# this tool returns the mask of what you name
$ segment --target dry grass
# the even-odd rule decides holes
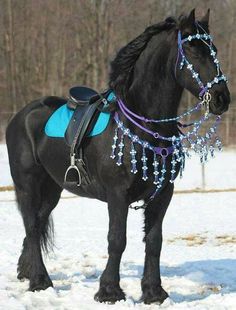
[[[185,241],[188,247],[189,246],[198,246],[204,244],[207,240],[207,238],[198,234],[193,234],[189,235],[176,237],[172,239],[168,239],[167,242],[170,243],[175,243],[177,241]]]
[[[218,235],[220,236],[216,236],[217,244],[217,245],[232,244],[236,244],[236,236],[232,235]]]
[[[209,240],[206,236],[198,234],[190,234],[188,235],[182,236],[178,236],[167,240],[167,243],[172,244],[178,242],[185,242],[187,246],[199,246],[204,244],[209,241]],[[220,235],[216,236],[212,239],[211,240],[213,240],[215,246],[229,245],[233,245],[236,244],[236,235]]]
[[[1,186],[0,188],[0,192],[3,191],[13,191],[14,189],[14,187],[12,186]]]
[[[208,285],[204,287],[203,287],[200,292],[201,295],[205,295],[206,293],[210,291],[211,292],[215,293],[216,294],[220,292],[222,288],[223,287],[219,285],[219,286],[212,285]]]

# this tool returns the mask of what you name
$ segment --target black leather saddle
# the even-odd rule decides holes
[[[103,91],[105,92],[100,93],[90,88],[81,86],[71,88],[69,92],[69,96],[67,104],[69,108],[75,110],[73,115],[67,128],[65,136],[66,143],[70,146],[70,165],[65,173],[64,182],[65,187],[69,189],[70,188],[75,186],[86,185],[90,184],[90,179],[87,172],[83,158],[83,152],[82,143],[88,135],[92,129],[101,111],[107,111],[107,109],[110,104],[111,103],[106,100],[112,90]]]
[[[99,95],[98,92],[93,89],[83,86],[75,86],[77,87],[72,87],[69,91],[69,96],[67,104],[69,108],[74,109],[78,106],[82,106],[87,105],[90,103],[91,99],[93,99],[92,102],[95,102],[98,97],[99,99]]]
[[[111,90],[107,90],[100,94],[96,91],[90,88],[83,86],[78,86],[70,89],[69,94],[67,105],[69,108],[75,110],[75,111],[66,131],[65,138],[67,144],[72,147],[76,143],[77,148],[81,143],[86,134],[88,134],[96,121],[100,111],[105,111],[108,104],[107,98]]]

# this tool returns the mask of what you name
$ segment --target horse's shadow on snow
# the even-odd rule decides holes
[[[236,264],[236,260],[232,259],[221,259],[217,260],[206,260],[185,262],[184,264],[178,265],[172,267],[163,265],[161,267],[161,275],[163,278],[163,286],[168,292],[171,298],[174,302],[193,301],[203,299],[213,294],[227,294],[236,292],[236,280],[235,276]],[[196,284],[196,293],[188,294],[182,294],[177,291],[180,287],[180,291],[188,290],[188,282],[182,286],[176,287],[176,292],[173,288],[178,281],[177,277],[184,277],[186,280]],[[136,275],[126,275],[125,272],[121,273],[121,278],[131,277],[142,278],[143,270],[143,266],[139,265],[131,264],[126,266],[126,270],[131,270]],[[172,279],[176,283],[171,284],[171,289],[165,286],[165,277],[169,283]],[[190,289],[194,291],[194,287]],[[198,287],[197,286],[200,286],[200,292]],[[184,286],[184,285],[186,285],[186,290]]]
[[[181,302],[184,300],[188,301],[192,301],[196,300],[203,299],[213,294],[228,294],[236,291],[236,281],[235,276],[236,264],[236,260],[232,259],[220,259],[218,260],[206,260],[186,262],[181,265],[173,267],[163,266],[162,269],[162,275],[169,278],[172,277],[184,277],[188,280],[192,281],[201,286],[201,292],[197,292],[193,294],[185,295],[175,292],[170,292],[170,296],[173,300],[177,302]]]
[[[163,278],[163,286],[168,292],[172,300],[177,303],[185,301],[193,301],[207,298],[209,296],[215,294],[227,294],[236,292],[236,281],[235,276],[236,264],[236,260],[232,259],[221,259],[217,260],[207,260],[184,262],[186,263],[174,266],[169,266],[161,265],[161,275]],[[124,262],[122,265],[122,270],[120,274],[121,278],[137,278],[141,280],[143,272],[143,266],[135,264],[131,262]],[[98,282],[103,270],[97,270],[95,275],[86,278],[81,281],[89,283]],[[61,273],[52,275],[52,280],[70,280],[68,275]],[[71,284],[56,287],[57,290],[71,290]],[[191,291],[196,290],[196,293],[188,294],[179,293],[178,291],[189,291],[189,285],[193,285]],[[178,281],[178,277],[185,277],[186,283],[182,280]],[[171,283],[171,287],[166,287],[165,282]],[[80,275],[81,273],[72,275]],[[195,283],[197,287],[193,287]],[[189,283],[186,281],[192,281]],[[182,284],[176,284],[179,282]],[[131,270],[131,274],[129,274]]]
[[[186,263],[172,267],[163,265],[161,267],[161,274],[163,278],[173,279],[177,284],[176,291],[172,288],[176,284],[171,284],[171,290],[166,287],[171,299],[175,302],[191,301],[203,299],[213,294],[227,294],[236,292],[236,281],[235,277],[236,271],[236,260],[232,259],[220,259],[218,260],[207,260],[186,262]],[[182,294],[178,292],[178,288],[184,289],[184,280],[180,277],[183,277],[188,280],[201,286],[201,291],[199,292],[196,287],[196,293],[190,294]],[[143,270],[143,266],[131,264],[125,267],[129,270],[136,271],[136,275],[125,275],[125,273],[121,274],[121,278],[128,277],[133,277],[142,278]],[[165,281],[163,281],[163,286],[165,289]],[[187,286],[189,284],[186,284],[186,290],[189,290]],[[194,291],[194,288],[190,289]]]

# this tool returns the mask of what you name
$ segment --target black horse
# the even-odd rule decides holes
[[[70,150],[63,138],[49,138],[44,131],[45,124],[52,113],[66,101],[62,98],[54,97],[46,97],[32,102],[24,107],[11,121],[7,129],[6,136],[11,172],[14,183],[19,208],[23,218],[26,234],[23,244],[23,250],[18,262],[18,279],[29,278],[29,289],[32,291],[45,289],[53,285],[43,262],[41,249],[47,249],[51,241],[52,223],[49,218],[51,211],[57,206],[63,187],[64,175],[70,160],[69,154]],[[177,36],[180,29],[183,38],[197,31],[194,10],[187,16],[182,16],[177,19],[171,18],[149,27],[140,35],[119,51],[111,66],[109,86],[119,98],[123,100],[129,109],[140,115],[151,118],[168,118],[176,116],[183,89],[187,89],[198,98],[199,88],[186,68],[175,70],[178,49]],[[139,172],[135,174],[130,174],[130,164],[128,160],[130,149],[124,149],[124,163],[119,168],[110,157],[111,145],[116,124],[112,117],[104,134],[91,138],[87,138],[83,145],[85,162],[92,184],[75,188],[73,192],[77,195],[101,200],[108,203],[109,219],[108,247],[109,259],[100,279],[100,287],[94,298],[100,302],[115,302],[126,298],[119,284],[119,268],[122,254],[126,245],[126,227],[128,208],[132,202],[150,197],[153,191],[153,185],[151,180],[144,182]],[[143,294],[142,299],[145,303],[162,302],[169,296],[161,286],[160,269],[160,255],[162,244],[162,222],[173,193],[174,186],[169,181],[170,159],[166,158],[167,175],[161,190],[145,210],[144,240],[146,244],[144,272],[141,284]],[[215,77],[215,66],[203,42],[198,41],[185,45],[185,52],[205,83]],[[225,81],[211,87],[210,113],[221,114],[227,110],[230,101],[229,92]],[[170,142],[155,139],[131,124],[125,117],[120,116],[126,126],[142,139],[150,141],[152,145],[168,147]],[[145,126],[166,136],[178,135],[177,121]],[[198,24],[208,32],[209,12]],[[137,149],[137,156],[142,156],[141,149]]]

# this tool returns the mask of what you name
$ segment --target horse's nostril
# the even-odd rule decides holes
[[[216,100],[217,98],[217,103],[221,105],[228,105],[230,103],[230,99],[228,95],[223,92],[222,92],[218,94],[217,93]]]
[[[230,97],[228,93],[223,91],[219,92],[216,91],[213,96],[213,99],[211,105],[211,110],[213,114],[217,114],[220,115],[228,110],[229,105],[230,101]]]
[[[222,95],[221,93],[218,97],[218,99],[219,103],[224,104],[225,100],[223,93]]]

